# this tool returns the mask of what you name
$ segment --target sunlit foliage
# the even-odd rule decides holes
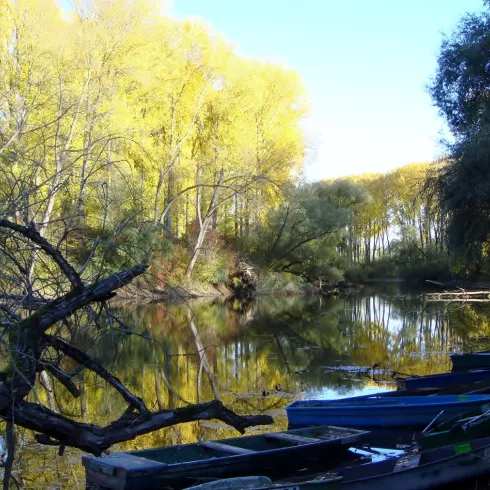
[[[90,249],[93,235],[106,239],[96,245],[103,250],[124,227],[132,226],[137,234],[151,222],[162,236],[184,239],[188,250],[186,275],[189,279],[210,230],[236,238],[259,224],[278,203],[277,187],[297,176],[303,161],[304,142],[300,122],[308,110],[302,84],[295,72],[281,66],[242,58],[210,27],[196,21],[179,21],[163,16],[157,4],[149,0],[102,2],[79,0],[65,4],[62,11],[54,0],[12,0],[0,3],[1,34],[4,40],[0,51],[0,201],[3,210],[23,209],[25,220],[37,223],[42,234],[53,236],[77,228],[77,237]]]

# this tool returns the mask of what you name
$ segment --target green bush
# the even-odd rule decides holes
[[[367,268],[362,264],[357,264],[347,269],[344,274],[345,279],[349,281],[358,282],[362,282],[366,281],[369,277],[369,272]]]
[[[305,292],[305,284],[303,279],[297,276],[291,274],[266,271],[258,273],[257,286],[257,293],[262,294],[278,293],[293,294],[300,294]]]
[[[374,278],[394,278],[398,276],[398,270],[395,262],[393,258],[389,257],[381,257],[381,258],[369,264],[368,273],[369,277]]]
[[[131,267],[138,263],[150,264],[156,256],[170,258],[172,254],[172,241],[162,233],[161,228],[151,224],[129,224],[121,230],[106,230],[91,229],[83,239],[78,240],[78,249],[75,253],[79,262],[83,264],[92,253],[93,255],[89,267],[89,272],[102,273],[111,273]]]
[[[216,283],[226,283],[228,280],[228,267],[231,254],[229,251],[221,249],[215,252],[209,252],[202,255],[197,262],[192,275],[192,279],[198,282],[215,284]]]
[[[368,264],[358,264],[346,270],[345,275],[346,279],[355,282],[362,282],[374,278],[398,278],[411,281],[418,280],[446,280],[451,278],[451,268],[444,254],[432,249],[422,250],[413,244],[399,244],[393,248],[393,255],[382,257]]]
[[[406,280],[447,280],[451,278],[451,272],[447,261],[435,259],[430,261],[414,263],[407,266],[403,266],[399,268],[399,277]]]

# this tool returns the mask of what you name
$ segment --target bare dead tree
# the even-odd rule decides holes
[[[242,433],[247,426],[272,423],[272,418],[264,415],[252,416],[240,416],[228,409],[218,400],[171,410],[152,411],[115,376],[96,359],[72,343],[72,331],[83,316],[85,323],[97,322],[100,315],[108,309],[106,302],[120,289],[145,272],[149,266],[142,263],[87,284],[57,247],[53,246],[32,224],[25,225],[3,218],[0,223],[0,339],[2,352],[8,364],[0,376],[0,417],[8,422],[35,431],[37,440],[42,444],[75,447],[98,456],[112,445],[158,429],[180,423],[199,420],[218,419],[232,426]],[[117,391],[127,403],[127,410],[106,426],[77,422],[28,397],[34,392],[37,378],[42,371],[49,373],[52,383],[61,383],[73,397],[80,397],[80,392],[71,373],[63,371],[63,359],[72,359],[81,368],[92,372]],[[28,267],[32,253],[36,253],[45,273],[38,286],[31,284],[26,288],[25,278],[31,276]]]

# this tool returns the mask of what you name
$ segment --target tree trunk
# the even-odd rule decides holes
[[[186,279],[190,279],[194,268],[202,248],[208,228],[211,223],[214,213],[218,207],[218,202],[221,191],[221,187],[224,180],[224,171],[222,168],[216,183],[210,203],[205,217],[202,223],[195,246],[194,245],[192,255],[186,273]]]
[[[204,241],[211,218],[208,215],[204,220],[199,232],[195,245],[194,244],[192,255],[186,271],[186,279],[190,279],[194,268],[198,258],[203,245]]]
[[[159,174],[155,195],[154,208],[154,223],[158,223],[160,216],[160,212],[162,193],[165,175],[164,169],[160,167]]]
[[[172,204],[174,197],[175,176],[173,166],[169,171],[168,175],[167,194],[166,205]],[[164,225],[167,232],[171,237],[172,233],[172,209],[169,209],[166,215],[165,219],[165,223]]]

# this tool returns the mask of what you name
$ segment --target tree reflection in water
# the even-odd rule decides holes
[[[399,287],[391,284],[341,299],[329,299],[314,297],[262,297],[245,306],[235,302],[199,300],[177,305],[121,306],[121,312],[126,324],[139,335],[133,335],[109,325],[104,331],[88,332],[79,339],[80,344],[90,342],[92,353],[115,367],[116,374],[142,397],[150,407],[171,408],[219,397],[231,408],[239,412],[269,413],[275,417],[277,426],[286,428],[285,406],[296,399],[317,396],[348,396],[376,388],[394,388],[388,377],[373,379],[372,372],[353,368],[351,373],[341,370],[328,372],[328,367],[345,366],[371,367],[376,364],[383,370],[419,374],[429,374],[451,370],[448,352],[490,347],[489,307],[483,304],[464,304],[424,303],[418,293],[401,295]],[[14,473],[26,488],[84,488],[84,476],[78,450],[67,450],[64,457],[57,456],[55,450],[36,445],[28,431],[19,431],[19,449]],[[60,386],[54,385],[53,400],[84,421],[102,423],[125,408],[119,397],[93,376],[80,373],[82,396],[75,401]],[[220,423],[200,422],[175,427],[142,436],[112,450],[128,450],[234,436],[234,431]],[[47,399],[46,389],[39,385],[36,396]]]

